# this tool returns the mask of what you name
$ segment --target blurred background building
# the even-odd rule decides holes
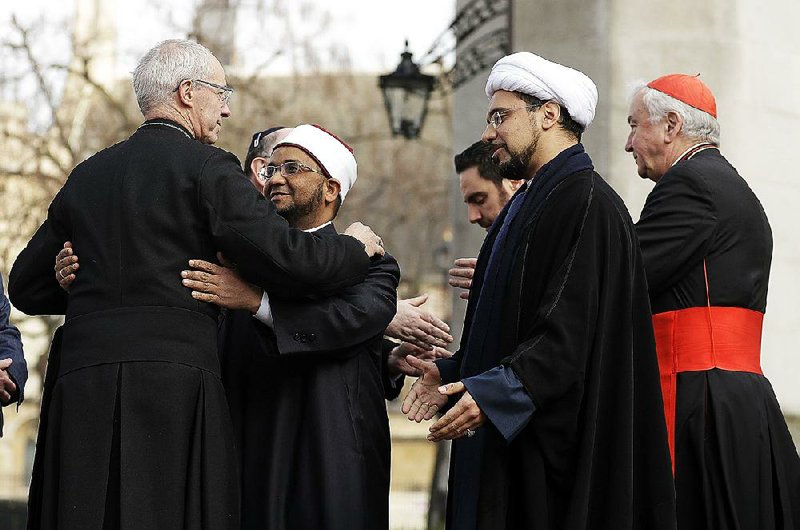
[[[74,0],[65,23],[54,28],[43,7],[41,18],[0,20],[0,271],[6,276],[17,254],[46,214],[46,207],[75,165],[98,150],[128,136],[141,122],[130,82],[130,63],[160,39],[190,36],[209,46],[223,62],[236,93],[218,145],[243,159],[251,133],[273,126],[315,121],[336,132],[354,147],[359,163],[359,182],[340,213],[339,227],[362,219],[380,234],[403,268],[402,297],[429,292],[428,308],[450,322],[458,341],[465,304],[446,285],[446,271],[455,257],[476,255],[485,232],[467,221],[451,157],[479,138],[485,126],[486,98],[483,89],[491,64],[505,53],[527,50],[582,70],[596,82],[601,96],[595,121],[583,138],[598,170],[624,198],[635,221],[652,184],[638,178],[631,155],[625,153],[628,83],[675,72],[700,74],[717,96],[722,135],[722,152],[736,166],[761,199],[772,223],[775,247],[763,346],[763,366],[799,441],[800,391],[796,383],[800,365],[792,346],[800,342],[800,327],[795,301],[800,299],[800,240],[794,236],[793,214],[800,202],[800,185],[790,171],[800,165],[800,152],[792,146],[800,116],[800,43],[792,34],[794,20],[800,19],[800,4],[795,0],[776,0],[767,7],[753,0],[647,2],[643,0],[439,0],[451,6],[438,30],[414,60],[437,80],[418,139],[392,136],[377,76],[387,72],[354,69],[352,57],[365,50],[347,50],[343,33],[332,32],[325,2],[203,0],[150,3],[135,20],[120,15],[120,5],[111,0]],[[393,442],[391,517],[393,528],[427,528],[441,525],[448,448],[426,442],[427,425],[411,424],[398,413],[396,404],[389,404]],[[11,319],[21,328],[31,376],[18,414],[7,408],[5,435],[0,441],[0,511],[18,510],[26,497],[38,421],[38,399],[50,336],[62,320],[56,317],[32,318],[15,311]],[[170,28],[152,38],[143,36],[133,48],[120,46],[120,33],[150,24],[144,15],[151,12]],[[389,13],[369,23],[381,29],[398,23]],[[413,17],[426,18],[424,2],[416,2]]]

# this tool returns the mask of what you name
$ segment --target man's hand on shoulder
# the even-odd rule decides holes
[[[343,234],[353,237],[361,242],[365,247],[365,251],[369,257],[378,256],[383,256],[385,252],[383,245],[382,239],[373,232],[370,227],[359,222],[355,222],[348,227]]]
[[[192,270],[185,270],[181,272],[182,284],[192,290],[191,296],[197,300],[214,304],[229,309],[244,309],[254,313],[258,311],[261,301],[263,292],[260,288],[245,281],[238,273],[233,265],[224,261],[224,257],[220,255],[220,260],[228,266],[217,265],[203,260],[190,260],[189,264]]]

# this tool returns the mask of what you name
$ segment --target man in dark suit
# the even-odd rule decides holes
[[[221,65],[206,48],[189,41],[178,40],[161,42],[144,56],[134,72],[134,87],[145,121],[130,138],[93,156],[75,168],[49,208],[48,217],[15,262],[8,289],[15,306],[29,314],[67,314],[60,346],[60,362],[49,401],[47,431],[39,436],[37,494],[30,496],[29,525],[51,528],[238,528],[240,499],[233,440],[217,354],[217,307],[194,300],[176,280],[191,257],[211,261],[219,250],[237,262],[244,277],[278,295],[328,294],[364,280],[371,254],[382,253],[379,239],[361,225],[354,228],[361,241],[345,236],[320,237],[291,228],[251,186],[233,155],[214,147],[223,119],[231,115],[227,103],[231,92]],[[66,295],[53,277],[50,262],[67,240],[82,257],[81,272]]]
[[[192,263],[198,270],[186,271],[184,283],[196,299],[235,309],[226,314],[222,344],[224,374],[242,466],[243,528],[279,530],[297,528],[373,530],[388,527],[389,459],[390,448],[388,424],[384,401],[384,365],[381,349],[383,331],[394,316],[399,269],[395,260],[387,255],[372,264],[364,282],[331,296],[321,296],[311,300],[290,299],[245,283],[234,270],[198,260]],[[266,193],[291,226],[329,236],[334,236],[333,219],[356,178],[356,161],[348,147],[331,133],[312,125],[298,125],[278,144],[263,171]]]
[[[9,321],[11,307],[4,290],[2,276],[0,276],[0,406],[4,407],[16,401],[18,407],[22,403],[24,396],[24,386],[27,379],[27,367],[24,357],[19,330]],[[3,433],[3,411],[0,407],[0,438]]]

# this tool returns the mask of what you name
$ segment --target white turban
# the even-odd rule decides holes
[[[296,127],[281,141],[274,147],[290,146],[297,147],[311,156],[328,176],[340,183],[341,188],[340,193],[343,202],[347,194],[354,184],[357,178],[357,165],[352,148],[332,133],[316,125],[308,124],[303,124]]]
[[[497,61],[490,73],[485,89],[487,96],[491,98],[494,93],[499,90],[524,93],[545,101],[554,100],[567,109],[573,120],[586,128],[594,118],[598,96],[597,89],[593,81],[581,72],[548,60],[529,52],[520,52],[503,57]]]

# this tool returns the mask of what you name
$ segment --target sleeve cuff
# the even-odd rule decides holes
[[[272,316],[271,308],[269,302],[269,298],[267,293],[263,292],[262,296],[261,303],[257,312],[252,316],[256,319],[271,329],[274,329],[273,314]]]
[[[509,444],[528,423],[536,407],[517,376],[509,366],[499,366],[473,377],[464,379],[463,383],[482,411],[503,436]]]
[[[459,380],[459,367],[456,360],[452,358],[445,358],[443,359],[438,359],[434,361],[439,371],[442,384],[447,384],[455,382]]]

